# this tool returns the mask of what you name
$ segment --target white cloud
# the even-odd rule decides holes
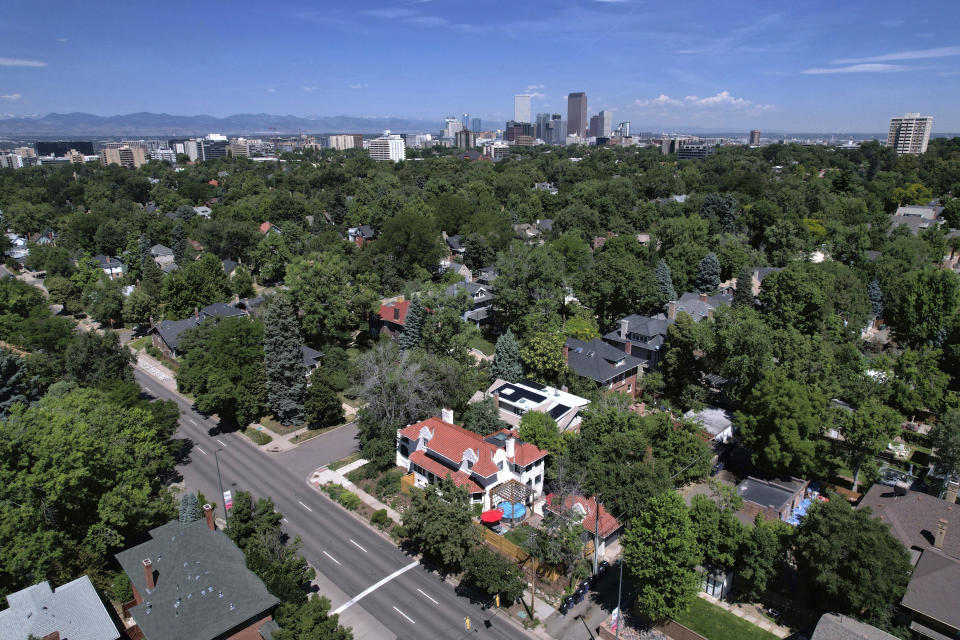
[[[881,21],[881,25],[888,28],[894,28],[903,24],[904,21],[901,19],[886,19]]]
[[[920,50],[910,50],[875,56],[859,58],[849,58],[833,60],[830,64],[852,64],[906,60],[936,58],[955,56],[960,55],[960,46],[953,46],[930,49]]]
[[[532,84],[527,86],[526,91],[529,92],[535,91],[539,89],[544,89],[546,85],[540,84]]]
[[[908,68],[902,65],[882,64],[854,64],[848,66],[825,68],[812,68],[801,71],[802,74],[811,74],[815,75],[822,74],[849,73],[877,73],[894,72],[906,70]]]
[[[44,67],[48,66],[46,62],[37,60],[12,58],[0,57],[0,66],[19,67]]]
[[[62,43],[66,43],[68,40],[67,38],[63,37],[59,38],[57,38],[57,41]]]
[[[311,92],[320,90],[322,86],[318,85],[304,85],[306,86],[302,86],[302,89],[307,92]]]
[[[692,111],[705,111],[721,109],[730,109],[756,111],[767,111],[776,109],[773,105],[756,103],[748,99],[733,96],[725,90],[711,96],[701,98],[695,95],[688,95],[681,99],[673,98],[665,94],[660,94],[657,98],[649,99],[639,99],[632,103],[634,107],[650,109],[665,109],[670,107]]]
[[[347,86],[351,89],[362,89],[368,87],[368,83],[354,83]]]
[[[675,106],[683,106],[683,102],[680,100],[674,99],[664,94],[660,94],[657,98],[644,100],[643,99],[639,99],[634,102],[634,105],[638,107],[652,107]]]
[[[960,71],[949,71],[945,72],[938,72],[937,76],[953,76],[960,75]]]
[[[269,93],[273,93],[275,92],[275,88],[271,88],[273,87],[267,89],[268,94]]]
[[[21,99],[22,95],[18,93],[8,94],[0,95],[0,100],[9,101],[17,101]]]

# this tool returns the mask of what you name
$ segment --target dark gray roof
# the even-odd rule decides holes
[[[160,244],[155,244],[150,249],[150,255],[154,257],[163,256],[165,255],[172,256],[174,251],[170,248]]]
[[[372,239],[375,235],[375,230],[368,225],[362,225],[357,228],[358,233],[365,239]]]
[[[960,609],[957,605],[958,584],[960,586],[960,561],[949,557],[933,549],[926,549],[922,554],[916,565],[906,592],[902,600],[902,605],[960,630]]]
[[[117,559],[144,602],[129,610],[147,639],[181,639],[208,640],[219,637],[270,611],[280,601],[268,592],[261,580],[246,567],[243,552],[221,531],[210,531],[204,518],[185,525],[174,521],[150,531],[151,540],[116,554]],[[150,558],[156,577],[155,589],[146,589],[143,560]]]
[[[171,273],[179,269],[179,266],[174,262],[170,262],[165,264],[161,267],[161,271],[167,274]]]
[[[667,318],[663,313],[655,316],[646,316],[633,314],[622,319],[618,322],[614,330],[603,336],[606,341],[623,344],[627,341],[650,348],[657,348],[662,346],[668,329],[675,321]],[[626,338],[621,337],[621,329],[623,321],[626,321]]]
[[[757,277],[758,281],[762,282],[765,277],[771,273],[778,272],[783,269],[779,267],[757,267],[753,269],[753,274]]]
[[[553,219],[542,219],[538,221],[538,227],[543,231],[548,231],[546,232],[552,231],[553,225]]]
[[[940,519],[946,520],[948,524],[942,550],[947,555],[960,559],[960,507],[938,497],[916,491],[908,491],[906,495],[900,496],[895,495],[895,488],[877,483],[873,485],[860,502],[858,508],[870,507],[873,516],[890,525],[890,532],[908,548],[925,549],[932,546]]]
[[[484,282],[488,284],[495,280],[497,276],[496,268],[493,266],[487,266],[479,269],[478,276],[477,280]]]
[[[737,492],[744,500],[765,507],[771,507],[778,511],[786,505],[803,485],[803,481],[796,479],[763,479],[751,476],[737,485]]]
[[[596,338],[589,342],[585,342],[572,338],[568,338],[564,345],[569,349],[567,360],[568,365],[579,375],[601,383],[613,377],[640,367],[644,364],[645,360],[628,354]]]
[[[121,636],[88,577],[84,576],[63,585],[53,591],[46,580],[6,596],[10,608],[0,611],[0,640],[25,640],[30,636],[42,638],[57,631],[64,640],[117,640]]]
[[[490,287],[486,285],[470,282],[457,282],[450,286],[445,290],[445,294],[449,296],[456,296],[460,290],[464,290],[475,303],[480,303],[492,301],[495,297]]]
[[[915,216],[901,216],[893,215],[889,217],[891,222],[890,228],[891,232],[898,227],[902,225],[908,227],[911,232],[916,235],[923,230],[932,227],[937,226],[937,221]]]
[[[457,234],[452,236],[448,236],[446,240],[447,244],[451,251],[462,252],[464,251],[463,238],[460,234]]]
[[[323,355],[320,351],[314,349],[306,345],[301,345],[301,353],[303,357],[303,362],[309,369],[319,365],[319,361]]]
[[[185,319],[179,320],[164,320],[157,323],[153,329],[171,349],[176,350],[178,346],[180,337],[183,332],[200,324],[201,321],[192,316]]]
[[[703,296],[705,300],[701,298],[701,294],[690,292],[684,292],[676,303],[676,313],[687,312],[696,322],[708,316],[712,310],[720,306],[730,306],[732,303],[732,295],[728,294],[721,294],[713,296]]]
[[[828,613],[821,617],[810,640],[896,640],[896,637],[872,626],[843,615]]]
[[[228,276],[235,270],[238,265],[238,263],[232,260],[228,259],[223,259],[222,263],[224,271]]]
[[[273,634],[282,629],[274,620],[269,620],[260,626],[259,631],[260,637],[264,640],[273,640]]]
[[[215,302],[200,309],[201,320],[207,317],[232,317],[246,315],[245,312],[233,306],[219,302]]]
[[[122,262],[116,258],[103,255],[104,254],[98,254],[92,257],[102,268],[123,268],[124,266]]]

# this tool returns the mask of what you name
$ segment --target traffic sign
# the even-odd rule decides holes
[[[224,503],[226,511],[232,509],[232,495],[230,490],[228,490],[223,492]]]

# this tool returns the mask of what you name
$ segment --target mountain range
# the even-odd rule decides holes
[[[277,134],[316,133],[379,133],[387,129],[398,132],[435,132],[442,128],[442,122],[398,117],[376,117],[370,118],[346,116],[302,117],[287,115],[257,114],[237,114],[221,118],[207,115],[179,115],[145,112],[111,116],[102,116],[86,113],[76,112],[67,114],[52,113],[38,117],[10,117],[0,120],[0,135],[21,137],[30,136],[161,136],[168,137],[202,135],[213,132],[236,135],[243,134],[273,135],[275,127]]]

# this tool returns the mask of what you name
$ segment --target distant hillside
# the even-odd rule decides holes
[[[280,134],[311,133],[379,133],[386,129],[398,132],[437,132],[443,127],[440,122],[402,118],[365,118],[345,116],[319,117],[304,117],[263,114],[237,114],[222,118],[205,115],[188,116],[141,112],[114,116],[100,116],[86,113],[50,114],[41,117],[27,118],[19,117],[0,120],[0,135],[32,136],[169,136],[202,135],[213,132],[228,134],[273,134],[272,127]]]

